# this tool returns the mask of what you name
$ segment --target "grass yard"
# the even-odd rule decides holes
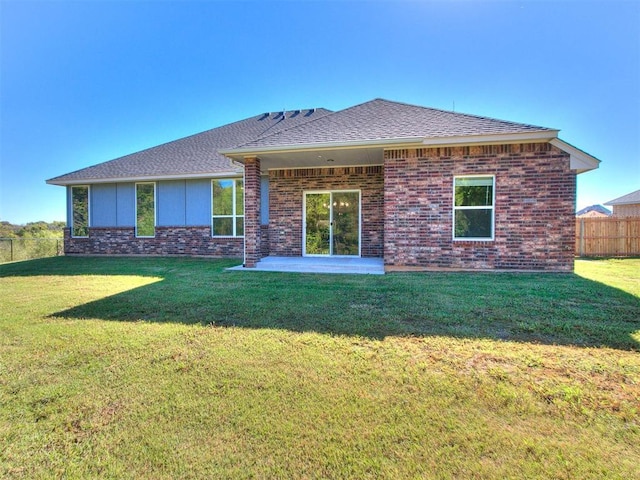
[[[318,275],[223,271],[233,260],[58,257],[0,266],[0,478],[526,478],[640,478],[640,259],[576,261],[576,274],[396,273],[383,276]]]

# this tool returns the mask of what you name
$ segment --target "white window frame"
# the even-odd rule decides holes
[[[91,221],[91,210],[90,206],[91,200],[91,185],[72,185],[70,193],[70,200],[71,220],[70,225],[71,229],[70,234],[72,238],[88,238]],[[87,188],[87,235],[82,236],[74,235],[74,228],[75,230],[74,221],[74,214],[73,191],[74,188]]]
[[[135,209],[135,238],[155,238],[155,234],[157,226],[157,218],[158,214],[157,209],[157,187],[156,182],[136,182],[135,185],[134,195]],[[153,195],[154,217],[154,235],[138,235],[138,202],[137,191],[138,185],[153,185]]]
[[[454,176],[452,184],[452,237],[453,241],[461,242],[466,241],[472,241],[476,242],[483,241],[495,241],[495,210],[496,188],[496,180],[495,175],[487,174],[473,174],[471,175],[462,175]],[[489,206],[455,206],[455,198],[456,180],[461,179],[467,179],[470,178],[491,178],[492,182],[492,204]],[[491,210],[491,237],[455,237],[455,229],[456,211],[460,210]]]
[[[244,235],[237,235],[237,218],[243,218],[243,233],[245,226],[245,217],[246,207],[244,203],[244,192],[242,201],[243,207],[243,214],[237,214],[236,209],[236,196],[237,182],[241,181],[245,187],[244,177],[234,177],[230,178],[216,178],[211,180],[211,192],[210,196],[211,202],[211,234],[212,238],[244,238]],[[232,181],[232,214],[228,215],[216,215],[213,213],[214,205],[213,193],[214,189],[213,183],[217,181]],[[215,235],[214,230],[214,218],[232,218],[232,235]]]

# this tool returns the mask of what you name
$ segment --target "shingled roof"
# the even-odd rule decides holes
[[[230,159],[219,153],[220,149],[233,147],[322,117],[332,112],[325,109],[298,110],[263,114],[170,142],[47,180],[47,183],[61,185],[141,179],[180,178],[195,178],[199,176],[224,175],[232,175],[242,172],[242,167],[233,164]]]
[[[551,138],[556,136],[557,130],[531,125],[412,105],[380,99],[377,99],[329,114],[313,121],[253,140],[234,149],[228,149],[224,153],[232,153],[289,146],[305,146],[354,143],[363,144],[370,142],[406,140],[419,140],[504,134],[530,134],[538,132]]]
[[[558,130],[537,126],[412,105],[380,99],[374,100],[335,112],[324,109],[300,110],[259,115],[80,170],[48,180],[47,183],[60,185],[152,179],[189,178],[235,175],[242,172],[242,167],[231,162],[231,158],[242,161],[246,154],[276,152],[288,150],[299,151],[326,148],[334,149],[393,146],[401,144],[429,145],[488,143],[503,141],[548,141],[571,154],[572,166],[579,172],[597,168],[598,160],[557,138]]]
[[[635,191],[607,202],[605,202],[605,205],[621,205],[636,204],[640,204],[640,189]]]

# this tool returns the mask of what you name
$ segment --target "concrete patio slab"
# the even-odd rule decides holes
[[[266,271],[281,272],[314,273],[353,274],[384,274],[384,263],[382,258],[333,257],[274,257],[270,256],[260,260],[255,268],[246,268],[241,265],[240,266],[228,268],[227,270],[244,271]]]

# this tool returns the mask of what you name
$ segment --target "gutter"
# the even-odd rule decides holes
[[[116,183],[123,183],[144,182],[168,180],[184,180],[210,178],[232,178],[237,177],[243,173],[240,172],[222,172],[218,173],[205,173],[184,175],[184,174],[149,176],[123,177],[97,178],[90,178],[63,180],[57,180],[57,178],[46,180],[47,184],[60,186],[81,185],[93,184]]]
[[[338,142],[322,142],[302,144],[295,144],[276,146],[224,149],[218,150],[218,153],[231,158],[240,156],[244,157],[262,153],[276,154],[274,153],[293,153],[305,151],[316,151],[342,149],[357,149],[380,146],[391,146],[395,147],[410,146],[419,146],[423,140],[423,137],[405,137],[407,138],[389,139],[359,140]]]
[[[423,137],[404,137],[389,139],[379,139],[336,142],[324,142],[241,148],[222,149],[217,152],[230,158],[241,158],[263,154],[291,153],[342,149],[358,149],[375,147],[390,148],[419,148],[433,146],[464,146],[503,143],[517,143],[548,142],[556,138],[559,130],[548,130],[501,134],[451,136],[427,138]]]

